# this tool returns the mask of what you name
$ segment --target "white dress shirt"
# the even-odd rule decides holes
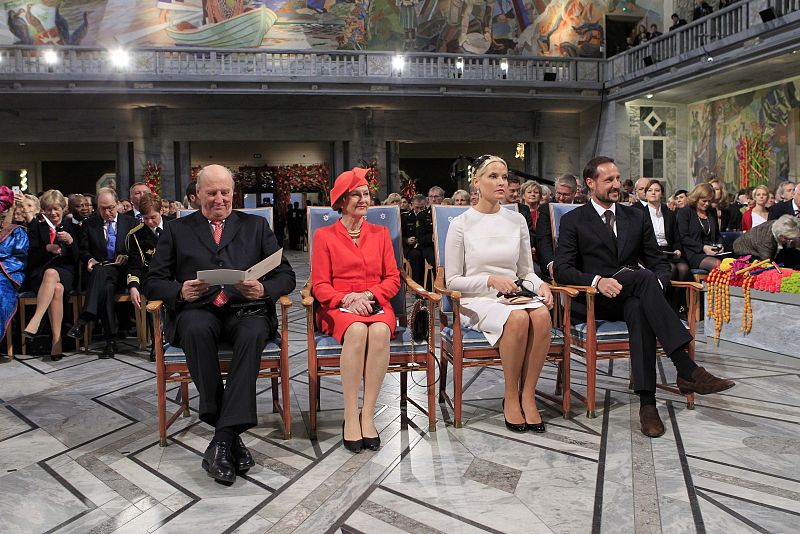
[[[665,231],[665,225],[663,213],[661,211],[660,207],[657,209],[648,204],[647,205],[648,209],[655,233],[656,240],[659,246],[666,246],[669,244],[666,238]]]

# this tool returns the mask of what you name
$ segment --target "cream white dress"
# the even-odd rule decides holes
[[[489,275],[495,275],[530,281],[537,294],[543,281],[534,273],[529,233],[525,219],[521,214],[502,208],[497,213],[485,214],[471,208],[451,221],[445,243],[445,276],[448,289],[460,291],[462,295],[461,306],[461,323],[463,327],[481,331],[492,345],[496,345],[502,334],[504,325],[513,310],[538,308],[544,304],[537,300],[523,305],[509,305],[498,302],[497,290],[487,287]],[[530,284],[525,284],[526,289],[531,289]]]

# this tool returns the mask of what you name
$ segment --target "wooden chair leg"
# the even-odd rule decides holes
[[[555,388],[554,393],[557,397],[562,394],[562,376],[563,362],[559,361],[557,365],[557,374]]]
[[[406,411],[408,402],[407,400],[408,396],[407,390],[408,390],[408,372],[400,372],[400,386],[401,390],[400,403],[400,408],[402,411]]]
[[[180,386],[181,396],[181,404],[183,408],[183,417],[187,418],[190,417],[189,402],[189,386],[188,382],[181,382]]]
[[[7,357],[12,361],[14,356],[13,351],[12,329],[10,325],[5,334],[7,353]]]
[[[562,371],[563,375],[562,380],[562,402],[563,416],[566,420],[571,417],[571,396],[570,355],[571,357],[569,350],[565,350],[566,353],[562,362]]]
[[[287,358],[281,360],[281,390],[283,415],[284,435],[284,439],[291,439],[291,398],[289,374],[288,363],[288,355]]]
[[[587,383],[586,401],[587,409],[587,417],[592,418],[596,417],[595,409],[596,369],[596,355],[593,347],[588,347],[586,351]]]
[[[93,328],[93,322],[89,322],[86,326],[84,338],[84,352],[88,354],[92,338]]]
[[[447,378],[448,362],[447,358],[443,350],[441,350],[440,355],[440,373],[439,390],[439,394],[438,403],[445,403],[445,395]]]
[[[26,346],[27,347],[26,339],[22,333],[27,323],[26,316],[26,305],[20,302],[19,308],[20,324],[21,353],[23,355],[27,354]]]
[[[280,411],[279,391],[278,390],[279,382],[277,377],[272,377],[271,381],[271,385],[273,405],[273,413],[279,413]]]
[[[462,406],[463,370],[461,358],[457,355],[454,356],[453,367],[454,395],[453,399],[454,409],[454,427],[459,428],[463,427],[462,418]]]
[[[160,366],[157,362],[156,369],[157,393],[157,403],[159,434],[159,443],[160,447],[167,447],[166,432],[166,421],[167,417],[166,410],[166,371],[162,361]]]
[[[309,367],[308,371],[309,379],[309,416],[311,428],[310,437],[315,438],[317,430],[317,411],[319,408],[319,401],[318,397],[319,393],[319,388],[317,371],[315,368]]]
[[[428,404],[429,432],[436,432],[436,409],[435,374],[435,367],[436,358],[434,353],[430,352],[428,354],[426,366],[426,381],[427,379],[426,389]]]

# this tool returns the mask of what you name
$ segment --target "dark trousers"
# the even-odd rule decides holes
[[[666,299],[657,277],[651,271],[643,269],[635,271],[619,273],[616,278],[624,288],[616,298],[610,299],[598,294],[596,300],[596,319],[615,321],[624,320],[628,327],[632,370],[635,391],[656,392],[656,339],[660,343],[667,356],[687,345],[693,339]]]
[[[117,325],[114,302],[116,292],[122,280],[123,267],[108,265],[95,265],[88,277],[83,312],[90,320],[99,320],[103,327],[103,331],[106,339],[113,339],[117,331]]]
[[[265,317],[237,318],[227,305],[220,308],[210,305],[203,308],[190,309],[179,312],[176,324],[176,336],[186,355],[190,374],[198,390],[200,419],[215,428],[233,427],[239,433],[257,425],[256,400],[256,384],[261,355],[268,339],[268,325]],[[232,344],[233,353],[225,385],[223,382],[219,363],[218,350],[222,339]]]
[[[412,272],[411,275],[412,279],[420,285],[424,287],[425,262],[427,261],[430,266],[435,266],[434,252],[433,247],[418,247],[414,248],[407,248],[405,256],[411,267]],[[435,271],[431,275],[431,279],[429,286],[432,286],[432,282],[435,277]],[[425,289],[433,289],[431,287]]]

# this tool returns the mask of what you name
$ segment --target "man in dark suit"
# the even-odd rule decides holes
[[[84,307],[80,316],[67,335],[77,339],[83,338],[87,323],[98,320],[102,323],[106,344],[99,358],[104,359],[113,357],[117,350],[114,339],[117,332],[117,323],[114,308],[114,299],[116,291],[123,288],[127,273],[126,267],[127,257],[125,247],[125,237],[136,224],[136,219],[127,215],[117,213],[117,196],[115,190],[108,188],[101,188],[97,193],[98,213],[84,220],[79,237],[79,257],[86,270],[83,276],[88,276],[86,287]]]
[[[231,210],[235,182],[229,170],[219,165],[209,165],[198,174],[197,191],[200,210],[166,224],[144,283],[144,292],[148,300],[162,300],[167,310],[165,332],[168,342],[184,349],[191,376],[198,390],[200,419],[215,428],[214,438],[205,452],[202,466],[218,483],[233,484],[237,471],[242,474],[255,464],[239,435],[257,424],[256,401],[256,382],[262,350],[277,333],[275,302],[295,288],[295,275],[285,256],[280,265],[259,280],[244,281],[234,286],[211,286],[197,279],[197,271],[222,268],[245,270],[279,250],[275,236],[264,218]],[[218,346],[223,339],[233,345],[233,357],[224,387],[218,361]]]
[[[692,337],[664,298],[664,290],[669,287],[671,269],[658,248],[650,219],[642,210],[619,204],[620,190],[620,173],[613,159],[601,156],[591,159],[582,173],[591,193],[590,202],[564,215],[561,221],[554,268],[556,281],[562,284],[591,286],[597,289],[596,318],[608,320],[624,320],[628,326],[634,389],[640,398],[640,419],[642,432],[649,437],[658,437],[665,432],[655,404],[656,374],[656,339],[677,368],[677,384],[681,391],[702,394],[715,393],[732,387],[734,382],[715,377],[693,362],[685,350]]]
[[[424,286],[425,261],[434,266],[432,213],[430,208],[426,207],[427,199],[424,194],[416,194],[411,201],[412,209],[401,215],[404,243],[404,256],[411,266],[413,280],[419,284]]]
[[[517,203],[518,211],[525,218],[529,234],[530,242],[534,248],[534,231],[530,208],[525,204],[520,202],[520,194],[521,182],[519,177],[513,174],[509,174],[508,179],[508,184],[505,196],[505,204]]]
[[[538,209],[539,213],[535,230],[535,246],[542,273],[552,278],[553,274],[554,246],[551,231],[551,220],[550,216],[549,203],[541,203]],[[577,192],[577,179],[574,175],[568,174],[564,174],[555,181],[555,203],[573,204]]]
[[[783,215],[791,215],[800,219],[800,183],[794,187],[793,196],[790,200],[775,203],[769,210],[768,220],[777,220]],[[779,263],[783,263],[788,266],[800,264],[800,251],[796,248],[786,247],[779,252],[775,260]]]

